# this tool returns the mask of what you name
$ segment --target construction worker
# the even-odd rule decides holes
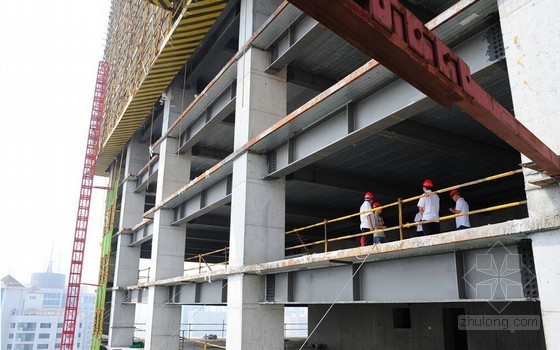
[[[432,180],[426,178],[422,184],[424,194],[422,196],[419,200],[417,205],[420,213],[422,222],[429,221],[434,221],[432,222],[422,223],[423,235],[428,235],[435,234],[440,232],[439,215],[440,204],[440,200],[438,195],[432,192],[433,184]]]
[[[386,228],[383,218],[381,217],[382,211],[381,204],[378,202],[374,202],[372,205],[373,208],[379,208],[374,211],[374,219],[373,223],[374,225],[374,229],[377,230]],[[374,232],[373,241],[374,244],[385,243],[386,239],[384,231],[379,231],[381,232]]]
[[[374,216],[372,212],[366,212],[372,209],[372,204],[374,196],[372,192],[366,192],[364,196],[364,201],[360,208],[360,225],[360,229],[362,233],[371,231],[374,227]],[[360,243],[361,246],[371,245],[373,242],[373,235],[370,234],[361,236]]]
[[[464,214],[455,218],[456,222],[456,226],[457,230],[468,228],[470,228],[470,224],[469,215],[465,215],[469,212],[469,206],[465,199],[463,198],[458,190],[450,190],[450,196],[455,202],[455,208],[449,208],[450,211],[455,214]]]

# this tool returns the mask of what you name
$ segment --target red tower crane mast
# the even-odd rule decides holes
[[[88,223],[96,161],[99,148],[100,130],[107,85],[109,66],[107,62],[101,61],[98,67],[91,117],[88,135],[78,207],[72,253],[63,324],[61,345],[61,349],[66,350],[72,350],[73,348],[80,292],[80,288]]]

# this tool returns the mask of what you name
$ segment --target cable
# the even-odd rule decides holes
[[[331,304],[325,313],[321,318],[310,334],[308,336],[299,349],[300,350],[302,350],[305,345],[313,334],[318,328],[322,322],[334,306],[344,291],[353,279],[355,276],[360,270],[363,265],[367,260],[367,259],[377,247],[378,244],[374,244],[366,256],[348,281],[344,286],[335,299]]]

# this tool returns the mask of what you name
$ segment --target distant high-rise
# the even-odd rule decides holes
[[[65,275],[52,272],[50,263],[47,272],[36,273],[32,274],[30,284],[26,287],[10,275],[4,277],[1,281],[1,293],[2,297],[1,310],[1,318],[0,349],[9,350],[59,349],[60,345],[64,310],[65,288]],[[90,347],[95,300],[95,296],[90,293],[82,293],[79,306],[79,314],[77,324],[75,349],[85,350]]]

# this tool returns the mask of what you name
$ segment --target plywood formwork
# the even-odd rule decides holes
[[[227,4],[226,0],[183,0],[174,11],[167,11],[144,0],[113,0],[111,11],[105,60],[110,63],[111,69],[105,114],[102,127],[101,144],[96,175],[104,175],[106,170],[131,136],[149,114],[155,101],[160,97],[177,73],[185,64],[187,60],[200,44]]]

